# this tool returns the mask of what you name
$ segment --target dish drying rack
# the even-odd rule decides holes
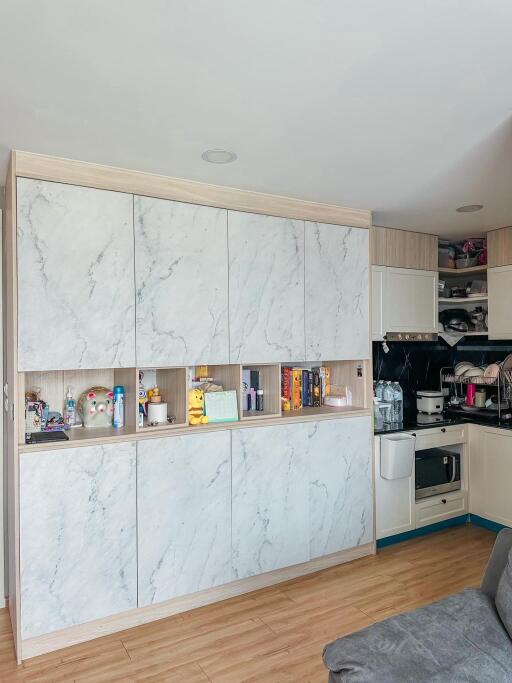
[[[445,384],[455,385],[455,394],[457,397],[457,385],[460,385],[460,393],[462,398],[464,392],[463,390],[465,385],[472,384],[481,387],[497,389],[497,410],[492,411],[498,415],[498,420],[501,420],[502,411],[509,409],[512,404],[512,370],[501,368],[497,378],[483,377],[485,376],[472,377],[456,376],[453,367],[442,367],[440,370],[440,390],[443,391]],[[489,413],[491,410],[486,409]]]

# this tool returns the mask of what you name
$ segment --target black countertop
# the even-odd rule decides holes
[[[463,415],[449,414],[443,414],[443,420],[427,424],[423,423],[419,423],[415,417],[404,420],[402,424],[395,428],[391,429],[375,430],[375,435],[379,435],[407,431],[416,431],[428,429],[469,424],[476,424],[500,429],[512,430],[512,421],[499,421],[498,418],[481,417],[467,414]]]

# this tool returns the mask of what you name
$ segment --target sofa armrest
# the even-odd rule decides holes
[[[481,589],[484,593],[494,600],[495,598],[499,581],[507,563],[509,551],[512,547],[512,529],[507,528],[501,530],[498,534],[489,560],[483,578]]]

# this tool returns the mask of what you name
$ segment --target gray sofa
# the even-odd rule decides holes
[[[480,589],[468,589],[425,607],[393,617],[333,642],[324,648],[324,662],[329,671],[329,683],[389,683],[393,682],[418,683],[426,682],[461,683],[479,682],[512,683],[512,529],[504,529],[498,535]]]

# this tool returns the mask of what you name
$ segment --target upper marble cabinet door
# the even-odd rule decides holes
[[[372,424],[369,416],[336,420],[326,420],[308,424],[310,527],[310,559],[371,542],[373,538],[373,503],[371,443]]]
[[[136,264],[136,290],[137,362],[139,366],[170,365],[221,364],[229,363],[228,317],[228,281],[227,210],[146,197],[136,196],[134,200]]]
[[[138,441],[138,543],[139,607],[206,589],[228,582],[231,578],[230,550],[231,536],[231,472],[230,433],[225,431]]]
[[[296,220],[232,211],[228,211],[229,266],[230,356],[232,363],[269,362],[291,362],[304,360],[304,222]]]
[[[18,328],[18,366],[20,371],[66,369],[131,367],[135,365],[135,297],[133,267],[133,197],[128,194],[31,179],[18,178],[17,185]]]
[[[307,432],[307,423],[232,430],[232,545],[234,578],[239,579],[304,562],[309,560],[309,530]]]
[[[136,510],[136,457],[135,442],[25,453],[20,457],[20,539],[21,635],[23,640],[135,608],[137,603]]]
[[[365,229],[306,222],[305,231],[306,254],[305,279],[305,310],[306,356],[307,361],[358,359],[369,358],[369,231]]]

